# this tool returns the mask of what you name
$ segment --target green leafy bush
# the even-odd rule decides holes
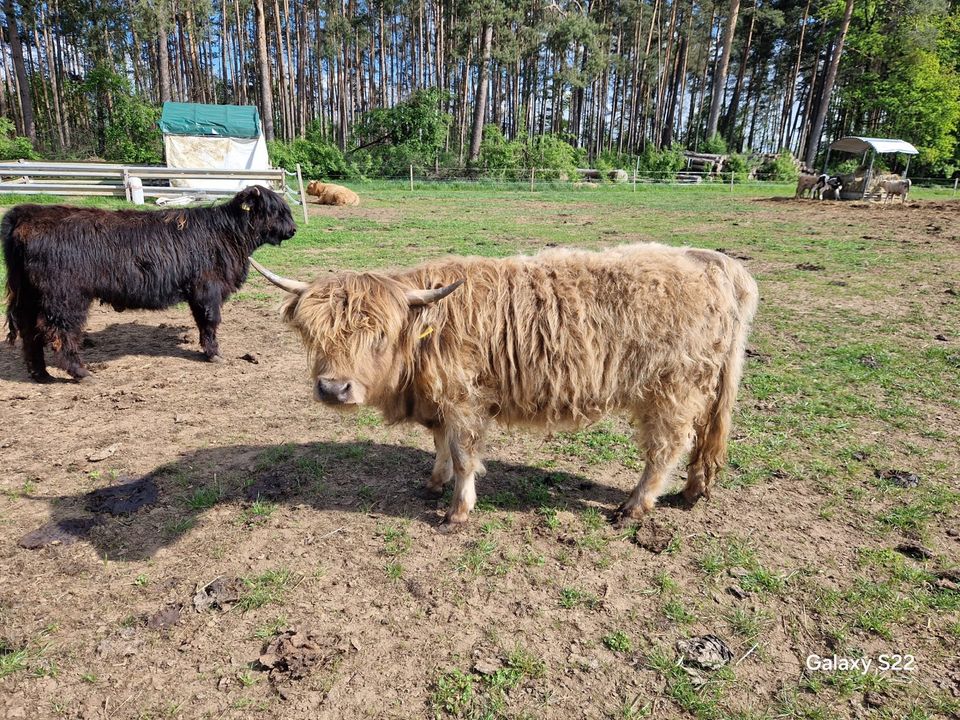
[[[299,162],[305,180],[317,180],[342,179],[360,174],[357,168],[346,160],[343,153],[335,146],[315,136],[288,141],[275,140],[268,143],[268,153],[272,167],[279,167],[294,173]]]
[[[475,164],[482,169],[485,176],[506,179],[518,179],[522,171],[525,159],[525,149],[524,144],[518,141],[507,141],[499,127],[495,125],[486,125],[483,129],[483,133],[479,155]]]
[[[161,164],[163,159],[162,136],[158,124],[160,108],[143,101],[135,95],[128,79],[107,65],[99,64],[86,77],[78,89],[89,97],[97,111],[94,125],[97,141],[97,149],[107,161],[134,164]]]
[[[685,168],[686,162],[682,146],[675,144],[666,149],[658,150],[649,144],[641,154],[639,160],[639,172],[653,175],[658,179],[667,179]]]
[[[435,166],[444,147],[451,118],[443,109],[449,94],[439,88],[417,91],[407,100],[391,108],[378,108],[364,113],[354,130],[354,137],[357,147],[354,152],[362,162],[368,162],[373,171],[385,175],[404,175],[410,165],[422,168]]]
[[[13,121],[5,117],[0,117],[0,161],[21,160],[19,159],[33,160],[40,159],[35,151],[29,138],[16,135],[16,130]]]
[[[722,155],[728,154],[729,150],[726,142],[724,138],[718,134],[700,142],[699,151],[702,153]]]
[[[763,179],[781,182],[792,182],[797,180],[799,172],[798,167],[792,154],[788,150],[784,150],[772,160],[766,162],[760,167],[759,171]]]
[[[586,164],[585,151],[574,148],[566,139],[556,134],[546,134],[531,138],[526,145],[526,166],[536,168],[537,176],[543,179],[562,179],[573,176],[578,166]]]
[[[158,125],[160,109],[142,101],[132,95],[124,93],[116,93],[113,98],[113,106],[110,118],[105,128],[105,159],[114,162],[142,165],[159,165],[163,163],[162,135]]]
[[[759,161],[749,155],[736,153],[729,156],[728,160],[723,169],[725,177],[728,177],[731,172],[734,174],[734,181],[738,183],[744,182],[748,180],[752,170],[759,166]]]

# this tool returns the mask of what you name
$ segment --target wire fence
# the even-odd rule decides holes
[[[728,187],[732,192],[736,187],[751,186],[756,188],[795,186],[797,180],[786,180],[769,173],[756,172],[750,173],[734,171],[708,172],[688,170],[672,171],[642,171],[581,169],[573,171],[531,167],[482,168],[463,166],[453,167],[447,166],[428,168],[410,165],[405,172],[380,173],[360,176],[338,173],[326,173],[321,180],[351,184],[375,182],[383,182],[395,185],[405,185],[412,191],[418,188],[441,186],[452,188],[485,187],[535,191],[542,190],[617,188],[634,191],[645,186],[696,187]],[[957,196],[960,179],[952,178],[913,177],[913,187],[942,191]]]

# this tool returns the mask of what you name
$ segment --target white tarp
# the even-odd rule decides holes
[[[242,170],[265,170],[270,168],[266,143],[262,134],[257,138],[212,137],[164,135],[164,144],[167,168],[200,168]],[[252,178],[243,180],[225,179],[205,179],[171,180],[171,185],[175,187],[215,190],[238,191],[250,185],[263,184],[263,180]]]
[[[830,146],[830,150],[853,153],[862,153],[872,148],[876,152],[881,154],[888,153],[899,153],[911,155],[917,155],[918,151],[912,144],[898,139],[874,138],[854,136],[848,136],[833,142]]]

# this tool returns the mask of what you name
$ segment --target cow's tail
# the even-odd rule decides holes
[[[737,310],[733,333],[733,341],[723,361],[713,398],[696,427],[694,443],[689,462],[688,477],[699,477],[702,481],[702,494],[709,498],[712,483],[725,464],[733,411],[742,374],[747,339],[752,321],[756,312],[759,296],[757,284],[741,263],[728,258],[725,263],[727,274],[731,281]]]
[[[0,239],[2,243],[6,272],[6,303],[7,307],[6,318],[8,330],[7,339],[10,344],[14,343],[17,337],[21,332],[17,320],[19,306],[22,301],[22,286],[25,276],[24,250],[21,244],[14,238],[13,233],[19,218],[18,210],[14,208],[7,212],[0,223]]]

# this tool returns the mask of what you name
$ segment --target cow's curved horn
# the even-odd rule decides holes
[[[407,300],[410,306],[422,306],[439,300],[447,296],[453,292],[463,284],[465,280],[461,279],[451,284],[441,288],[435,289],[426,289],[408,290],[406,293]]]
[[[302,294],[310,285],[304,282],[293,280],[277,275],[260,264],[251,257],[249,259],[252,266],[269,281],[282,289],[293,294]]]

